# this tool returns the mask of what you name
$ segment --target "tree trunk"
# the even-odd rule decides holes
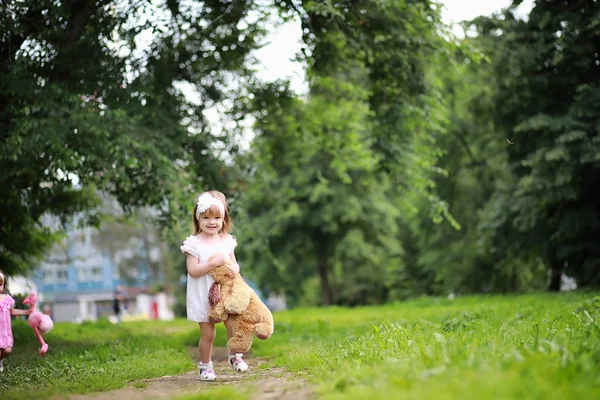
[[[552,260],[550,268],[551,275],[550,278],[550,283],[548,289],[549,291],[556,292],[560,291],[560,286],[563,268],[563,264],[555,260]]]
[[[333,305],[334,301],[333,291],[329,282],[329,250],[328,235],[322,232],[318,232],[315,236],[316,244],[318,251],[318,270],[321,284],[323,305],[327,306]]]

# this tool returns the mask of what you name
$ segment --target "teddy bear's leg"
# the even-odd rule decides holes
[[[268,339],[272,335],[274,331],[274,323],[273,319],[272,314],[268,308],[262,303],[258,303],[259,313],[260,316],[258,321],[256,322],[254,330],[256,333],[258,339],[264,340]]]
[[[256,335],[258,339],[265,340],[269,338],[273,333],[274,330],[272,325],[271,325],[267,323],[258,323],[260,324],[256,324],[255,329]]]
[[[229,353],[245,353],[249,351],[251,347],[254,333],[252,324],[242,322],[238,320],[232,328],[233,336],[227,341],[227,346]]]
[[[224,305],[227,312],[231,314],[241,314],[247,308],[250,303],[251,293],[252,295],[252,289],[244,282],[240,280],[236,280],[233,285],[229,290],[231,290],[232,295],[226,296],[224,300]]]

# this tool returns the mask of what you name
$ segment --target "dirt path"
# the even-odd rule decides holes
[[[301,400],[314,398],[312,391],[306,382],[280,368],[257,368],[261,365],[266,364],[265,360],[248,355],[244,358],[250,367],[249,371],[245,373],[235,373],[229,366],[227,360],[227,352],[225,348],[214,348],[213,353],[213,361],[218,380],[214,382],[205,382],[198,380],[198,372],[191,372],[179,375],[161,377],[134,382],[127,387],[117,390],[65,397],[54,397],[50,400],[114,400],[121,399],[134,400],[157,399],[169,399],[186,394],[198,393],[211,387],[226,385],[237,385],[252,386],[253,399],[260,400],[282,399],[287,400]],[[197,363],[197,348],[188,348],[190,355]]]

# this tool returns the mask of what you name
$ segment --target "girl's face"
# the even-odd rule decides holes
[[[216,215],[211,213],[206,212],[201,214],[199,220],[200,229],[205,233],[211,235],[216,235],[222,230],[223,226],[223,219],[220,215]]]
[[[1,272],[0,275],[0,293],[4,293],[5,284],[5,278],[3,274]]]

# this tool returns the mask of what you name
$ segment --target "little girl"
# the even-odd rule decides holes
[[[0,270],[0,373],[4,371],[3,360],[11,354],[13,345],[14,344],[11,326],[11,315],[16,316],[26,316],[30,314],[32,310],[19,310],[13,308],[14,300],[10,295],[5,294],[7,283],[7,279],[3,271]]]
[[[187,318],[191,321],[198,322],[201,332],[199,344],[200,361],[198,365],[201,380],[212,381],[216,380],[216,376],[211,359],[212,348],[215,337],[215,321],[209,320],[209,290],[214,280],[206,273],[230,260],[232,273],[239,273],[239,266],[235,258],[234,251],[237,243],[234,237],[229,234],[232,224],[227,207],[226,197],[221,192],[214,190],[200,194],[194,207],[193,214],[194,234],[187,237],[180,248],[187,256],[186,262],[188,274],[187,281]],[[243,372],[248,370],[248,365],[242,360],[242,354],[229,354],[228,359],[234,371]],[[226,320],[227,338],[232,336],[228,320]]]

